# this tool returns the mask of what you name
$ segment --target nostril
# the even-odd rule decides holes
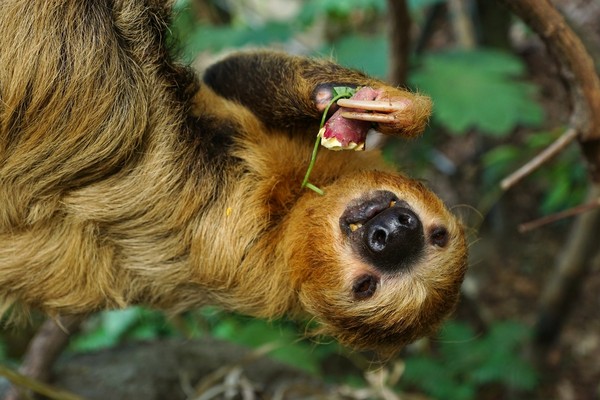
[[[371,236],[370,245],[369,247],[374,251],[379,252],[377,251],[382,251],[385,247],[387,243],[387,239],[388,235],[386,231],[382,228],[374,230]]]
[[[402,213],[398,216],[398,220],[400,224],[400,226],[410,229],[412,229],[416,228],[418,223],[415,217],[412,215],[408,213]]]

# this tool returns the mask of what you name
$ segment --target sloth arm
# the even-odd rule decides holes
[[[360,72],[342,67],[329,61],[298,57],[267,51],[234,54],[206,69],[203,80],[211,89],[224,98],[240,103],[249,109],[267,126],[273,128],[303,129],[319,123],[324,109],[331,99],[333,86],[384,86],[382,82],[370,78]]]
[[[320,121],[324,110],[333,96],[333,88],[337,86],[362,87],[370,87],[375,89],[376,97],[372,100],[366,101],[344,100],[344,107],[348,111],[342,115],[347,118],[372,122],[377,130],[383,133],[407,137],[414,137],[420,134],[426,127],[432,106],[429,97],[392,87],[381,81],[369,77],[361,72],[340,66],[330,61],[307,58],[266,51],[256,51],[232,55],[206,69],[203,80],[217,95],[245,106],[267,127],[285,129],[289,132],[314,132],[314,128]]]

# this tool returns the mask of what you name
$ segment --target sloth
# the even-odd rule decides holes
[[[65,0],[53,2],[6,0],[0,5],[0,310],[12,318],[36,308],[50,316],[74,315],[141,304],[174,313],[208,305],[268,320],[285,316],[314,324],[312,334],[329,335],[351,348],[393,352],[421,336],[431,334],[456,305],[466,266],[467,248],[461,223],[423,183],[407,177],[384,162],[379,150],[355,151],[320,150],[310,180],[323,191],[321,195],[301,186],[321,118],[337,87],[370,88],[367,99],[346,99],[331,108],[343,111],[341,118],[389,135],[412,138],[424,131],[432,107],[429,99],[328,61],[265,51],[236,53],[209,67],[201,77],[175,61],[168,46],[169,3],[156,0]]]

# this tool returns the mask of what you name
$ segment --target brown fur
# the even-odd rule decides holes
[[[300,187],[321,112],[314,101],[315,90],[323,83],[381,87],[390,100],[408,99],[412,107],[393,124],[379,126],[382,132],[412,137],[423,130],[431,107],[427,98],[385,86],[380,82],[331,63],[264,52],[236,55],[209,69],[202,84],[189,71],[171,63],[165,44],[169,7],[158,1],[6,1],[0,2],[0,305],[5,312],[11,305],[37,308],[51,315],[88,312],[140,303],[175,312],[209,304],[267,319],[285,315],[316,318],[324,332],[353,347],[394,350],[421,335],[429,333],[454,306],[466,264],[466,247],[460,224],[424,185],[393,172],[376,151],[362,153],[321,151],[311,181],[326,190],[323,197]],[[337,222],[348,203],[369,191],[387,189],[411,205],[423,222],[426,233],[439,224],[447,227],[451,241],[444,249],[428,245],[424,255],[410,270],[383,276],[374,297],[357,301],[351,293],[353,279],[365,272],[382,275],[356,255],[341,233]]]

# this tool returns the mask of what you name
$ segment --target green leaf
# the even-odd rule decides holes
[[[102,328],[100,328],[85,334],[78,335],[71,340],[69,347],[72,350],[78,352],[91,351],[109,347],[114,346],[117,342],[117,338],[108,336]]]
[[[107,311],[101,314],[102,323],[105,333],[109,336],[119,338],[130,328],[136,323],[137,323],[140,317],[139,309],[134,307],[121,310]]]
[[[414,356],[405,360],[405,371],[402,377],[402,381],[405,383],[413,384],[426,389],[432,382],[440,382],[448,379],[448,374],[444,367],[438,362],[432,358],[424,356]]]
[[[570,181],[566,179],[558,179],[553,181],[549,189],[544,198],[541,206],[542,212],[547,214],[552,212],[553,210],[557,210],[561,208],[568,198],[573,189]]]
[[[499,322],[492,324],[488,333],[484,336],[478,335],[465,323],[450,321],[444,326],[437,341],[439,351],[430,354],[413,356],[406,359],[406,369],[401,382],[404,387],[417,387],[436,399],[459,399],[468,400],[476,398],[477,390],[484,385],[489,384],[502,385],[511,389],[530,390],[534,389],[538,381],[536,372],[533,367],[522,355],[522,349],[530,334],[530,328],[512,321]]]
[[[74,338],[70,347],[76,351],[86,351],[109,347],[118,344],[125,332],[133,326],[139,319],[140,314],[138,308],[133,307],[122,310],[105,311],[99,314],[94,318],[87,321],[88,328]]]
[[[443,328],[439,335],[440,347],[440,352],[444,360],[446,360],[446,368],[457,374],[460,374],[475,366],[480,357],[479,353],[472,350],[474,346],[480,338],[475,333],[472,328],[465,323],[450,321]]]
[[[415,87],[431,96],[435,104],[433,118],[454,133],[461,134],[475,128],[490,135],[501,136],[506,135],[519,125],[535,127],[541,124],[544,115],[539,104],[535,102],[536,86],[518,79],[523,76],[525,69],[523,63],[514,55],[500,51],[486,50],[478,50],[466,52],[453,51],[428,55],[422,61],[422,67],[413,74],[411,81]]]
[[[333,88],[333,97],[340,97],[349,98],[353,96],[356,92],[356,88],[353,88],[345,86],[337,86]]]
[[[493,348],[500,352],[507,350],[513,350],[522,345],[530,336],[530,328],[520,323],[513,321],[502,321],[492,325],[487,338],[493,344]]]
[[[480,384],[500,382],[511,388],[530,390],[534,388],[537,381],[537,374],[533,368],[522,356],[522,349],[530,335],[530,328],[522,324],[511,321],[504,321],[492,325],[489,333],[478,345],[486,354],[481,365],[470,372],[472,379]]]
[[[520,360],[517,362],[512,364],[510,368],[505,368],[505,374],[504,381],[507,382],[510,387],[522,390],[527,390],[529,391],[534,390],[539,380],[537,372],[529,364]]]
[[[167,336],[175,336],[180,333],[168,322],[163,312],[141,308],[139,310],[139,317],[135,324],[130,327],[124,335],[127,339],[146,340]]]
[[[404,387],[407,384],[417,386],[436,399],[445,399],[470,400],[474,398],[475,391],[475,387],[468,382],[461,382],[459,378],[451,374],[449,370],[441,363],[431,358],[418,356],[406,359],[406,368],[402,380]]]

